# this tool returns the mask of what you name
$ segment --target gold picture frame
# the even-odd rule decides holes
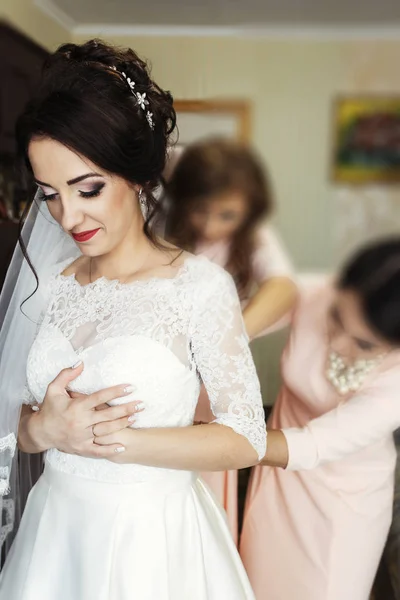
[[[400,183],[400,95],[377,95],[368,95],[346,96],[337,98],[334,106],[332,176],[334,182],[347,184],[362,185],[378,183],[385,184]]]
[[[249,143],[251,139],[251,106],[249,102],[245,100],[234,100],[208,99],[206,100],[178,100],[174,101],[174,107],[177,114],[177,120],[179,135],[179,145],[186,145],[204,137],[216,136],[233,137],[245,143]]]

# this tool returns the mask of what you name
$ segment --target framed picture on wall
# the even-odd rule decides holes
[[[351,184],[400,183],[400,96],[380,95],[366,96],[352,96],[337,98],[334,109],[332,174],[334,182]]]
[[[184,146],[205,137],[215,136],[232,137],[246,142],[250,141],[251,135],[251,110],[250,105],[247,101],[233,100],[175,100],[174,105],[177,115],[177,122],[179,134],[179,145]]]
[[[177,115],[178,141],[171,149],[163,176],[168,180],[185,146],[201,139],[214,136],[233,138],[246,142],[250,142],[251,136],[251,108],[249,102],[237,100],[174,100],[174,106]]]

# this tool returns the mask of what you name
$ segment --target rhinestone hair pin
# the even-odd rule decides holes
[[[130,89],[131,92],[140,108],[145,112],[146,119],[150,127],[153,131],[154,128],[153,113],[148,110],[149,102],[147,98],[146,92],[140,93],[135,90],[136,83],[122,71],[118,71],[116,67],[112,67],[113,70],[121,75],[125,80]]]

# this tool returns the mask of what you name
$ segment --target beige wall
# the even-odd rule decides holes
[[[50,50],[54,49],[63,42],[69,41],[71,34],[65,29],[48,17],[39,9],[35,7],[32,0],[0,0],[0,18],[5,20],[40,45]]]
[[[278,225],[298,267],[324,267],[332,261],[332,242],[325,232],[331,221],[331,209],[327,179],[327,169],[329,149],[329,104],[334,82],[340,79],[343,61],[341,49],[328,44],[298,44],[239,39],[138,38],[134,39],[118,38],[116,42],[130,45],[151,61],[155,78],[162,85],[168,87],[176,98],[236,97],[249,99],[253,102],[254,120],[254,142],[270,169],[279,205]]]
[[[400,92],[400,42],[379,42],[375,43],[339,41],[282,41],[217,38],[122,38],[113,38],[119,44],[130,45],[152,62],[155,77],[160,84],[169,88],[176,98],[198,98],[227,97],[248,98],[253,102],[254,118],[254,142],[271,170],[279,206],[278,225],[298,267],[304,269],[330,267],[341,254],[342,241],[338,239],[337,222],[344,217],[336,188],[329,182],[329,161],[331,150],[331,110],[334,97],[342,92],[375,91],[379,79],[380,90]],[[76,37],[76,41],[83,41],[84,37]]]

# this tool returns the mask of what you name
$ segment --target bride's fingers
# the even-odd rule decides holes
[[[68,387],[69,383],[78,377],[82,373],[84,365],[82,361],[78,361],[76,364],[69,368],[63,369],[49,385],[47,391],[53,394],[58,394],[61,392],[65,392]]]
[[[73,392],[69,390],[67,390],[67,391],[69,395],[72,399],[84,399],[88,397],[88,396],[89,395],[80,393],[76,392]]]
[[[92,416],[92,420],[90,425],[94,425],[99,423],[115,421],[125,417],[128,418],[132,417],[132,423],[136,414],[144,410],[144,404],[139,400],[111,407],[106,405],[108,407],[102,410],[93,411]]]
[[[133,385],[125,384],[103,389],[88,396],[83,402],[87,410],[91,410],[96,408],[96,407],[104,404],[116,399],[123,398],[131,394],[136,389]]]
[[[68,393],[72,399],[83,399],[88,397],[88,395],[82,394],[75,392],[71,392],[69,391]],[[94,410],[103,410],[109,408],[110,406],[109,404],[103,403],[102,405],[96,406]]]
[[[97,458],[113,458],[120,453],[124,452],[127,449],[121,444],[112,444],[103,446],[93,443],[88,453],[88,454]]]
[[[124,417],[117,420],[111,421],[101,422],[96,424],[91,427],[91,431],[96,440],[97,437],[101,437],[111,435],[109,434],[117,433],[133,424],[136,418],[135,414],[128,417]]]

